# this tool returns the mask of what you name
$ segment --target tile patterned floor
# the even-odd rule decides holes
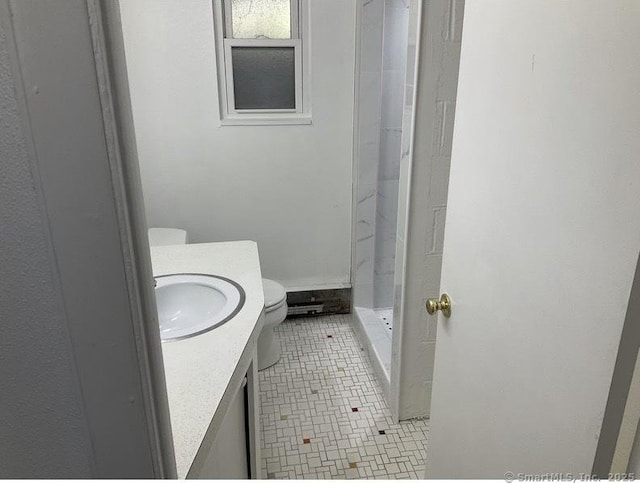
[[[276,329],[283,349],[282,357],[278,364],[260,372],[262,468],[264,478],[277,479],[406,479],[423,477],[428,421],[409,421],[395,425],[367,360],[350,326],[350,315],[333,316],[287,320]]]

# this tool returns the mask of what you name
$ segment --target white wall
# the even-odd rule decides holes
[[[138,0],[120,2],[134,118],[149,226],[181,227],[187,229],[192,242],[252,239],[258,242],[264,276],[283,282],[288,289],[347,285],[350,279],[351,233],[351,205],[355,31],[355,3],[342,0],[310,0],[313,125],[303,126],[220,126],[211,0]]]
[[[55,282],[55,267],[52,257],[46,218],[33,175],[27,140],[21,121],[14,89],[14,75],[9,68],[8,33],[4,26],[0,30],[0,156],[3,161],[0,180],[0,265],[3,271],[0,280],[0,319],[2,323],[0,378],[3,396],[0,400],[0,478],[35,477],[89,477],[91,467],[89,431],[84,416],[80,386],[77,378],[64,310],[64,303]],[[7,12],[0,4],[0,16],[6,18]]]
[[[146,478],[175,476],[175,465],[161,456],[173,457],[168,431],[160,434],[158,419],[168,416],[163,372],[151,375],[151,345],[160,350],[159,330],[155,317],[142,317],[138,302],[141,290],[131,278],[135,259],[126,227],[129,207],[120,202],[121,179],[115,172],[124,168],[115,160],[114,133],[107,137],[101,106],[107,106],[105,76],[99,76],[93,52],[102,38],[97,32],[101,25],[96,3],[62,0],[55,2],[0,1],[0,157],[1,161],[0,192],[0,388],[0,478]],[[150,269],[147,276],[137,281],[153,292]],[[150,266],[147,246],[146,265]],[[99,89],[98,78],[105,80]]]

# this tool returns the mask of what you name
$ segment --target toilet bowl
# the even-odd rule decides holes
[[[263,370],[277,363],[280,358],[281,354],[280,342],[273,330],[286,318],[288,308],[286,298],[286,291],[282,285],[270,279],[263,279],[263,285],[265,304],[265,320],[263,328],[258,340],[258,370]]]

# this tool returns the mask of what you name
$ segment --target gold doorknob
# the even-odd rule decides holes
[[[431,315],[435,314],[439,309],[446,318],[451,317],[451,300],[447,293],[442,293],[440,300],[436,299],[428,299],[426,303],[426,308],[427,312]]]

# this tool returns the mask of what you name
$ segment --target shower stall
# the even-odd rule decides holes
[[[353,323],[363,349],[367,352],[395,420],[429,417],[438,319],[427,314],[424,305],[427,297],[437,297],[439,293],[457,86],[464,7],[464,0],[359,0],[354,145],[353,237],[352,262]]]
[[[411,51],[408,47],[410,16],[410,0],[359,0],[359,30],[356,85],[355,162],[356,181],[354,193],[355,221],[353,256],[354,308],[356,326],[385,392],[388,393],[391,368],[395,286],[398,207],[401,158],[408,150],[411,120],[410,116],[413,93],[411,82],[414,73],[407,71],[407,65],[415,62],[415,45]]]

